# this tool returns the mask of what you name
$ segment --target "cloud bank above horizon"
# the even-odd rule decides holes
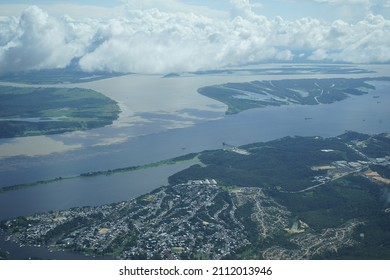
[[[111,17],[99,18],[94,17],[78,18],[67,15],[53,15],[38,6],[30,6],[24,9],[19,16],[0,16],[0,73],[15,72],[40,69],[65,68],[75,60],[83,71],[103,71],[151,73],[183,72],[268,62],[308,61],[360,63],[390,63],[390,21],[382,15],[372,13],[371,8],[381,5],[390,7],[390,1],[378,0],[349,0],[351,5],[359,4],[367,11],[365,17],[353,23],[340,19],[329,22],[309,17],[292,20],[287,20],[278,16],[271,19],[259,13],[263,10],[261,3],[247,0],[231,0],[230,16],[225,17],[209,8],[201,5],[199,14],[183,7],[190,7],[182,2],[179,10],[165,7],[151,8],[153,3],[163,2],[157,0],[143,2],[144,7],[138,6],[139,1],[123,1],[120,6],[104,9],[112,11]],[[337,5],[341,0],[304,0],[310,2],[316,2],[320,5]],[[165,5],[173,7],[177,0],[165,1]]]

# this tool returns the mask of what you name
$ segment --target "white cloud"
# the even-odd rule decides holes
[[[381,14],[386,16],[390,16],[390,0],[308,0],[323,4],[327,6],[322,6],[323,11],[326,13],[331,13],[349,21],[356,21],[360,20],[370,13]]]
[[[10,71],[15,71],[32,69],[55,68],[59,68],[67,66],[74,57],[82,55],[83,51],[85,47],[75,31],[71,25],[55,18],[51,17],[36,6],[31,6],[23,12],[17,24],[13,24],[4,37],[0,39],[3,43],[0,49],[0,69]]]
[[[254,8],[261,8],[263,4],[259,3],[252,3],[248,0],[231,0],[231,6],[232,6],[231,10],[231,14],[232,18],[239,16],[246,18],[255,16],[255,13],[251,10]]]
[[[323,3],[327,3],[344,4],[369,4],[370,2],[370,0],[315,0],[316,2]]]
[[[131,10],[138,10],[157,9],[162,12],[173,13],[192,13],[209,17],[218,18],[225,18],[227,14],[223,11],[213,9],[206,6],[200,5],[194,5],[182,3],[180,0],[122,0],[126,9]]]
[[[320,5],[319,9],[321,9],[323,13],[333,15],[333,19],[337,18],[338,19],[342,18],[344,20],[350,22],[355,22],[360,20],[366,16],[370,11],[370,5],[369,0],[357,0],[341,1],[335,0],[331,1],[327,0],[321,2],[317,1]]]
[[[366,19],[353,26],[344,25],[336,29],[342,32],[339,36],[333,37],[329,37],[328,54],[328,59],[336,61],[343,61],[359,63],[381,62],[390,61],[390,40],[389,36],[390,32],[390,22],[381,16],[375,16],[371,14],[366,17]],[[336,46],[338,47],[336,52],[332,52],[332,46]]]
[[[0,69],[11,71],[63,67],[67,66],[73,58],[80,58],[79,65],[86,71],[102,70],[151,73],[161,73],[207,69],[253,63],[272,60],[292,60],[294,56],[317,60],[354,62],[358,63],[383,62],[390,62],[390,21],[383,16],[370,14],[360,21],[352,24],[342,20],[337,20],[331,23],[325,23],[313,18],[307,18],[291,21],[278,17],[271,19],[255,13],[253,9],[261,6],[252,4],[247,0],[232,0],[232,19],[195,14],[184,9],[180,12],[178,1],[171,0],[164,3],[158,0],[146,1],[127,1],[120,11],[116,8],[116,14],[123,15],[104,19],[91,18],[75,19],[69,16],[55,17],[49,15],[38,7],[30,7],[23,12],[19,18],[11,17],[0,17]],[[150,6],[150,3],[160,3],[161,9],[139,9],[144,5]],[[174,7],[179,9],[174,12],[167,12]]]

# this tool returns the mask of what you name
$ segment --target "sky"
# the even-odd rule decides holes
[[[151,73],[169,73],[213,69],[271,62],[384,63],[390,63],[390,0],[224,0],[115,0],[111,1],[97,0],[38,1],[28,0],[0,0],[0,74],[31,70],[63,68],[75,63],[84,71],[105,71]]]

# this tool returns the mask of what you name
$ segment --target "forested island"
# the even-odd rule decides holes
[[[361,78],[357,79],[349,78],[331,78],[327,79],[296,79],[264,81],[255,81],[243,83],[230,83],[203,87],[198,90],[199,93],[206,96],[222,102],[228,106],[227,114],[234,114],[245,110],[270,106],[278,106],[295,104],[308,105],[328,104],[345,99],[352,95],[360,95],[367,94],[369,90],[375,89],[375,87],[367,82],[375,80],[390,80],[390,78]]]
[[[92,90],[77,88],[43,88],[0,86],[0,138],[5,138],[55,134],[79,130],[84,130],[101,127],[108,125],[118,118],[120,109],[116,102],[102,94]]]
[[[390,259],[390,134],[369,135],[348,132],[337,137],[328,138],[316,137],[287,137],[263,143],[256,143],[239,147],[225,145],[223,149],[188,155],[177,160],[195,160],[193,166],[170,177],[169,184],[135,199],[96,207],[79,207],[63,211],[55,211],[2,221],[1,228],[16,242],[22,245],[48,246],[53,250],[71,250],[94,256],[110,256],[121,259]],[[99,176],[105,173],[99,172],[83,176]],[[127,172],[125,167],[117,172]],[[115,176],[115,172],[105,174]]]
[[[0,81],[17,83],[32,84],[40,84],[44,85],[53,84],[59,84],[80,83],[89,82],[104,79],[126,75],[126,73],[111,72],[103,71],[87,72],[83,71],[74,65],[72,65],[65,68],[51,69],[33,70],[22,72],[16,72],[4,73],[0,74]]]
[[[235,67],[222,69],[206,70],[199,70],[194,72],[178,73],[171,72],[163,76],[163,78],[175,78],[185,76],[199,76],[222,75],[291,75],[318,74],[341,74],[345,75],[362,74],[368,74],[375,73],[375,71],[365,69],[357,67],[350,65],[339,65],[315,64],[317,65],[309,64],[298,64],[294,65],[282,65],[270,67],[252,67],[252,66],[236,68]]]

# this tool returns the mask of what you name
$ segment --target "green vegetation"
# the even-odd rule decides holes
[[[8,256],[7,252],[0,249],[0,260],[5,260],[9,257]]]
[[[20,184],[0,188],[0,193],[22,189],[29,188],[45,184],[53,183],[58,181],[75,179],[81,177],[109,176],[118,174],[123,173],[146,169],[150,168],[154,168],[166,165],[172,165],[180,163],[188,162],[192,162],[199,165],[200,161],[197,153],[192,153],[186,155],[170,159],[148,164],[114,169],[112,170],[98,171],[83,173],[77,176],[67,176],[57,177],[52,179],[42,180],[30,183]]]
[[[378,212],[372,212],[371,215],[364,225],[359,226],[356,230],[354,238],[360,242],[357,245],[350,248],[343,248],[336,253],[329,253],[317,256],[317,259],[341,259],[358,260],[356,259],[365,260],[390,260],[390,213]]]
[[[208,86],[198,89],[199,93],[224,103],[228,106],[227,114],[234,114],[249,109],[270,106],[277,106],[293,104],[313,105],[320,104],[327,104],[346,99],[351,95],[362,95],[367,93],[369,89],[375,89],[375,87],[365,82],[372,80],[368,78],[359,79],[333,78],[335,79],[301,79],[285,80],[263,81],[255,81],[244,83],[229,83],[221,85]]]
[[[370,157],[377,158],[385,157],[386,156],[390,156],[390,145],[389,136],[385,134],[381,134],[376,137],[372,138],[371,138],[364,143],[365,144],[362,148],[362,152],[366,154]]]
[[[353,239],[358,242],[356,245],[347,249],[344,248],[337,252],[321,254],[315,257],[319,259],[390,259],[390,214],[384,209],[390,205],[384,199],[383,194],[387,192],[383,187],[363,179],[362,177],[350,177],[342,182],[338,182],[324,188],[317,189],[310,194],[305,194],[306,198],[301,194],[288,197],[287,196],[275,195],[279,198],[293,209],[298,210],[297,214],[315,230],[330,228],[339,226],[349,219],[358,219],[365,222],[356,229],[355,228]],[[300,209],[295,209],[298,204],[306,205]],[[312,194],[313,198],[307,198]]]
[[[246,75],[250,74],[251,75],[298,75],[310,73],[329,74],[346,74],[344,75],[352,74],[375,73],[374,71],[370,71],[365,69],[358,68],[350,66],[324,65],[304,65],[300,66],[292,65],[286,65],[286,66],[267,68],[243,68],[233,69],[235,68],[228,69],[206,70],[202,70],[190,73],[196,75],[224,75],[239,74],[243,73]]]
[[[39,70],[35,70],[24,72],[20,72],[4,74],[0,76],[0,81],[17,83],[36,84],[54,84],[75,83],[79,83],[88,82],[125,75],[122,73],[101,71],[97,72],[85,72],[69,67],[68,68],[58,69]]]
[[[390,139],[387,133],[373,136],[352,132],[348,132],[338,137],[332,138],[304,137],[289,137],[265,143],[258,143],[239,147],[248,151],[251,155],[241,155],[228,150],[222,150],[202,152],[199,158],[206,166],[195,165],[170,177],[170,184],[180,183],[200,178],[214,178],[222,185],[243,187],[255,186],[263,189],[267,195],[288,209],[294,218],[291,223],[302,220],[310,227],[305,231],[314,236],[320,235],[330,229],[336,232],[345,226],[347,222],[354,221],[362,223],[353,230],[352,239],[355,245],[343,248],[337,252],[321,252],[313,257],[320,259],[390,259],[390,190],[387,185],[370,179],[363,174],[364,168],[357,172],[344,171],[345,175],[319,184],[310,190],[308,186],[317,184],[312,179],[319,175],[326,176],[326,171],[314,171],[309,167],[325,165],[338,161],[351,162],[368,160],[354,150],[364,151],[364,155],[370,155],[374,162],[376,157],[384,158],[390,154]],[[263,259],[262,252],[274,246],[293,251],[299,249],[294,239],[296,235],[287,233],[282,230],[266,239],[260,238],[256,223],[252,218],[254,206],[252,201],[237,207],[236,216],[245,227],[247,238],[251,241],[251,245],[236,252],[234,259]],[[377,172],[385,178],[390,178],[390,169],[388,163],[367,165],[370,169]],[[208,214],[213,214],[220,205],[210,205]]]
[[[170,159],[143,165],[137,166],[133,166],[121,168],[113,169],[114,170],[98,171],[79,174],[82,177],[100,176],[103,175],[108,176],[120,173],[128,172],[145,169],[158,167],[160,166],[167,165],[171,165],[175,164],[189,161],[189,162],[193,161],[195,165],[196,164],[200,161],[199,160],[196,153],[193,153]]]
[[[117,118],[120,111],[119,106],[112,100],[102,94],[92,90],[76,88],[42,88],[18,87],[0,86],[0,138],[5,138],[63,133],[78,130],[84,130],[101,127],[111,124]]]
[[[28,218],[22,217],[0,223],[0,227],[22,244],[55,245],[62,248],[98,255],[108,255],[129,259],[167,259],[173,256],[183,259],[207,259],[214,258],[249,259],[390,259],[390,189],[386,180],[379,181],[370,175],[374,170],[386,179],[390,173],[389,134],[371,135],[348,132],[335,138],[307,137],[288,137],[264,143],[256,143],[236,148],[230,147],[225,150],[206,151],[148,165],[82,175],[87,176],[107,175],[144,168],[190,160],[194,165],[170,177],[170,185],[162,187],[130,201],[95,207],[76,208],[66,211],[34,215]],[[31,234],[32,228],[38,233],[34,238]]]
[[[384,201],[381,201],[381,193],[383,190],[380,186],[360,176],[347,176],[347,177],[328,183],[321,187],[306,192],[298,193],[287,193],[270,191],[269,194],[303,220],[310,225],[311,228],[318,231],[327,228],[340,226],[346,221],[354,218],[367,219],[381,211]]]
[[[390,169],[384,166],[380,165],[370,165],[370,169],[374,171],[375,172],[376,172],[381,176],[385,178],[390,178]]]
[[[224,185],[246,187],[251,186],[272,189],[277,187],[287,191],[299,191],[313,185],[313,179],[321,173],[312,170],[311,166],[324,165],[334,161],[343,160],[353,161],[362,159],[359,155],[347,146],[342,140],[335,138],[305,137],[287,137],[281,139],[264,143],[260,143],[243,146],[242,148],[250,152],[250,155],[241,155],[228,150],[219,150],[202,152],[199,158],[205,166],[195,165],[187,169],[175,174],[168,179],[171,184],[183,183],[190,179],[193,180],[200,178],[213,178]],[[322,151],[324,149],[333,149],[334,151],[330,153],[326,153]]]
[[[19,184],[0,188],[0,193],[11,191],[19,190],[22,189],[29,188],[45,184],[53,183],[58,181],[65,180],[73,179],[79,177],[77,176],[70,176],[68,177],[59,177],[52,179],[42,180],[31,183]]]

